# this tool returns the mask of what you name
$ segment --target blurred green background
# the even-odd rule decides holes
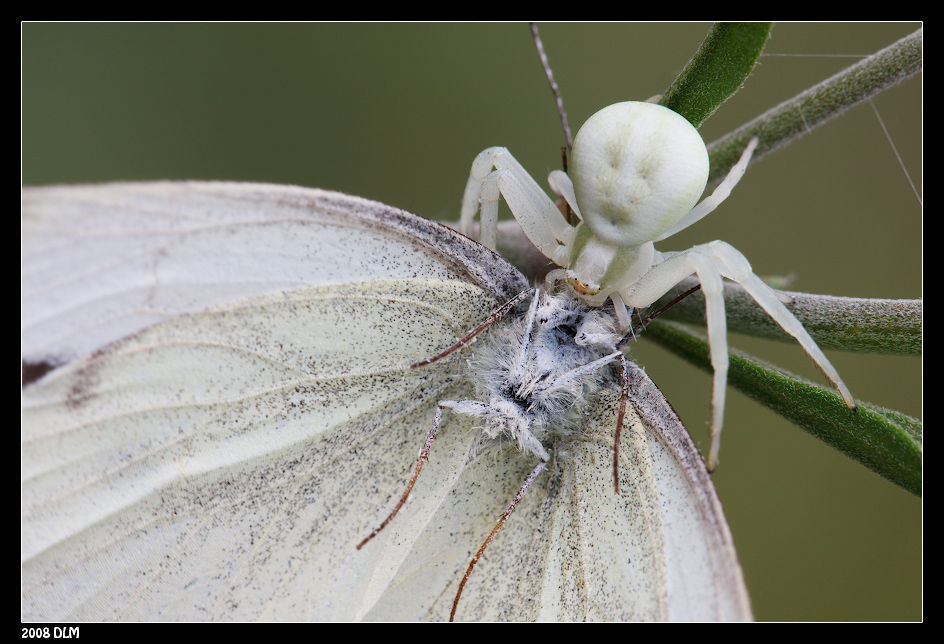
[[[186,178],[255,181],[322,187],[376,199],[431,218],[455,219],[472,158],[486,146],[506,145],[539,182],[560,165],[561,127],[526,24],[23,24],[23,185]],[[758,620],[914,620],[922,618],[921,501],[859,466],[730,389],[721,464],[714,478],[729,518]],[[726,240],[745,253],[759,275],[797,274],[794,290],[863,297],[914,298],[922,296],[922,210],[871,107],[864,104],[750,168],[732,196],[709,218],[658,246],[674,251],[714,239]],[[543,24],[541,33],[575,131],[596,110],[621,100],[643,100],[664,90],[695,51],[709,25],[685,24]],[[707,142],[858,60],[830,56],[765,57],[744,88],[702,126]],[[921,417],[921,359],[828,354],[856,397]],[[767,53],[862,55],[872,53],[915,30],[918,24],[781,24],[775,26]],[[702,448],[706,448],[710,377],[642,340],[634,354],[665,393]],[[874,99],[907,168],[922,191],[922,81],[919,75]],[[731,344],[820,382],[824,381],[798,346],[732,336]]]

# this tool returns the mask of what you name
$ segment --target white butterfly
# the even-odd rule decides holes
[[[440,400],[472,400],[476,383],[463,376],[467,350],[418,370],[406,366],[447,347],[503,302],[529,286],[519,272],[491,252],[438,224],[376,202],[320,190],[252,184],[162,183],[25,190],[22,277],[23,364],[53,369],[23,389],[22,612],[23,620],[178,619],[446,619],[466,564],[536,461],[514,448],[473,453],[480,442],[468,416],[447,413],[411,499],[386,529],[360,551],[354,548],[388,513],[403,487]],[[667,402],[639,368],[630,364],[632,414],[623,429],[619,495],[613,489],[611,461],[618,391],[608,380],[578,433],[546,443],[552,458],[468,579],[458,619],[749,619],[749,603],[729,530],[700,456]]]

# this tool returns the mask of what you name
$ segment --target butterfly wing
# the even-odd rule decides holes
[[[24,197],[23,296],[23,363],[44,366],[23,392],[22,453],[22,615],[24,619],[445,619],[465,565],[534,463],[511,449],[474,460],[469,420],[448,413],[412,499],[392,524],[359,552],[354,546],[380,522],[399,497],[440,398],[469,398],[471,386],[460,377],[461,356],[412,372],[404,366],[445,348],[499,304],[528,285],[517,271],[494,254],[439,225],[375,202],[324,191],[248,184],[171,183],[26,190]],[[623,497],[613,498],[609,456],[614,406],[609,399],[589,421],[584,439],[561,443],[551,476],[542,478],[486,554],[464,594],[459,618],[671,618],[744,615],[743,583],[720,507],[690,439],[674,445],[645,419],[664,412],[649,409],[622,453]],[[734,610],[687,613],[694,603],[676,598],[691,595]],[[638,459],[651,460],[674,475],[639,474]],[[742,592],[718,593],[733,582]]]
[[[22,554],[24,619],[345,619],[361,606],[355,597],[371,579],[371,554],[353,548],[378,523],[402,488],[436,403],[455,381],[456,365],[445,363],[412,373],[405,366],[452,343],[487,312],[527,285],[515,269],[487,250],[434,223],[373,202],[323,191],[235,184],[143,184],[27,191],[24,202],[24,360],[61,365],[23,390]]]
[[[23,191],[22,294],[22,349],[25,364],[48,368],[85,356],[110,343],[163,320],[236,299],[319,284],[344,284],[383,279],[426,277],[471,281],[504,300],[518,292],[523,286],[521,275],[494,255],[436,223],[383,204],[334,192],[288,186],[236,183],[157,183],[28,188]]]

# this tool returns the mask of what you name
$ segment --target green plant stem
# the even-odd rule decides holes
[[[923,301],[841,297],[785,291],[780,292],[792,300],[785,305],[803,325],[821,348],[867,353],[920,356],[923,352]],[[733,283],[725,283],[724,293],[726,313],[728,317],[727,330],[757,337],[793,342],[793,337],[784,331],[753,299],[744,289]],[[697,292],[683,300],[666,312],[664,318],[702,325],[706,324],[704,294]],[[694,277],[680,283],[650,308],[657,307],[698,283]]]
[[[711,166],[708,185],[712,186],[723,178],[737,161],[750,138],[756,135],[761,139],[750,163],[758,161],[769,153],[791,142],[841,114],[848,109],[913,76],[922,70],[923,28],[913,33],[773,108],[739,128],[708,145]]]

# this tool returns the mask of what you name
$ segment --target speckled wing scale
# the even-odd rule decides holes
[[[467,349],[423,369],[408,369],[418,358],[437,354],[528,283],[498,256],[439,224],[357,197],[296,187],[219,183],[157,183],[26,189],[23,200],[23,362],[51,369],[23,388],[22,403],[21,617],[25,620],[245,620],[446,619],[465,564],[535,462],[505,448],[474,459],[472,422],[449,413],[410,501],[392,524],[360,552],[354,548],[384,517],[402,490],[439,400],[468,398],[475,389],[461,370]],[[633,419],[623,431],[620,496],[614,494],[610,462],[617,392],[606,389],[582,433],[549,444],[552,460],[469,580],[458,619],[745,619],[751,615],[731,537],[700,458],[674,415],[646,376],[634,368]]]

